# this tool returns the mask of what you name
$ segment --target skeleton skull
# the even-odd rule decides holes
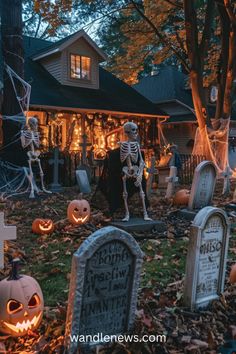
[[[132,122],[129,122],[125,123],[123,127],[124,129],[124,133],[127,135],[128,139],[128,140],[132,141],[137,140],[138,134],[138,128],[136,124]]]
[[[33,131],[37,131],[38,129],[38,119],[35,117],[30,117],[28,121],[29,128]]]

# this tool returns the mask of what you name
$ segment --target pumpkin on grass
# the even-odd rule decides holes
[[[173,204],[176,205],[183,206],[187,206],[189,201],[190,193],[190,191],[186,189],[182,189],[178,191],[177,191],[174,196],[173,200]]]
[[[32,232],[36,234],[40,234],[42,235],[49,234],[53,233],[54,229],[54,224],[52,220],[50,219],[44,219],[38,218],[34,220],[32,226]]]
[[[43,295],[40,287],[36,280],[30,276],[18,274],[19,259],[14,259],[12,263],[12,271],[10,276],[0,282],[0,332],[14,336],[23,336],[27,334],[29,330],[33,331],[37,329],[42,319],[44,304]]]
[[[80,194],[78,199],[70,202],[67,209],[67,217],[70,222],[75,225],[81,225],[85,223],[89,220],[90,216],[90,206],[87,200],[83,199],[82,198],[82,194]]]

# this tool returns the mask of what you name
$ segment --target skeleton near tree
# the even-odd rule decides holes
[[[139,188],[140,195],[143,207],[144,220],[151,220],[148,215],[146,207],[145,198],[145,194],[143,190],[142,185],[143,172],[145,167],[145,163],[142,157],[140,146],[137,140],[138,136],[138,128],[136,124],[132,122],[128,122],[124,124],[124,132],[128,140],[124,142],[120,142],[120,157],[121,163],[126,165],[122,169],[123,191],[123,196],[125,208],[125,218],[121,221],[129,221],[130,216],[129,212],[128,203],[127,179],[132,179],[135,186]]]

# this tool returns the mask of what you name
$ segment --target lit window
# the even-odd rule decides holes
[[[83,79],[90,80],[91,78],[91,58],[88,57],[71,54],[70,58],[71,62],[70,64],[71,72],[71,78],[78,79]]]

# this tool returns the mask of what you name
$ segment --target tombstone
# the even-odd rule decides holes
[[[4,223],[4,213],[2,212],[0,212],[0,269],[3,269],[4,267],[4,241],[11,240],[15,240],[16,238],[16,226],[6,226]]]
[[[216,180],[217,172],[216,168],[213,162],[209,161],[202,161],[196,168],[194,174],[190,195],[189,201],[187,209],[183,209],[179,211],[179,215],[189,220],[193,220],[197,212],[202,208],[211,204],[214,192]]]
[[[148,173],[147,185],[146,189],[147,195],[148,197],[153,191],[152,186],[153,184],[154,176],[158,174],[158,170],[155,168],[156,158],[157,157],[153,156],[151,158],[151,167],[146,169]]]
[[[79,188],[80,192],[83,193],[91,193],[91,188],[88,177],[86,170],[76,170],[76,178]]]
[[[73,256],[67,314],[65,343],[69,354],[75,352],[80,347],[86,346],[88,349],[96,345],[102,344],[102,341],[91,342],[88,344],[71,341],[71,336],[76,335],[82,336],[102,334],[105,335],[116,335],[124,333],[130,330],[134,323],[139,283],[142,264],[143,254],[139,246],[132,236],[124,231],[114,227],[108,226],[97,231],[87,238]]]
[[[169,175],[170,169],[169,164],[172,157],[172,155],[169,154],[161,156],[159,163],[157,167],[158,173],[158,188],[160,189],[164,189],[167,187],[167,183],[166,179]]]
[[[231,177],[233,173],[230,167],[228,165],[225,170],[225,171],[222,172],[221,175],[224,179],[222,195],[224,196],[228,196],[230,193],[230,177]]]
[[[166,195],[165,197],[168,199],[172,197],[174,193],[175,189],[175,186],[178,181],[177,172],[177,168],[173,166],[170,167],[170,172],[169,177],[166,177],[167,186]]]
[[[60,183],[59,182],[59,165],[63,165],[64,164],[64,160],[63,159],[59,159],[59,148],[57,147],[54,148],[53,159],[49,159],[49,164],[52,165],[53,165],[53,182],[50,186],[50,190],[53,192],[60,192],[62,191],[62,187]]]
[[[209,305],[214,300],[218,299],[224,288],[224,284],[226,268],[230,227],[229,221],[225,212],[219,208],[211,207],[205,207],[199,211],[195,218],[191,227],[189,245],[186,264],[186,273],[184,289],[184,304],[192,309],[196,308],[203,308]]]

